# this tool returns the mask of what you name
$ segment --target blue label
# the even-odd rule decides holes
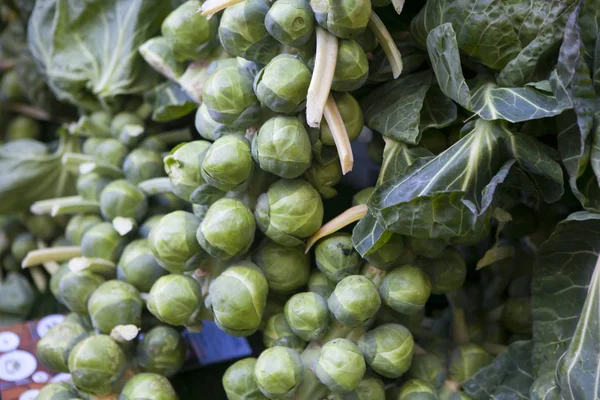
[[[191,333],[186,330],[183,334],[195,352],[198,359],[202,365],[214,364],[232,359],[246,357],[252,354],[252,350],[246,339],[242,337],[234,337],[222,331],[212,321],[203,321],[203,328],[201,333]]]

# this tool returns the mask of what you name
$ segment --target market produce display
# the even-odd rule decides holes
[[[426,0],[242,0],[12,0],[0,5],[0,105],[2,142],[0,146],[0,326],[58,311],[71,313],[37,343],[37,357],[50,371],[71,373],[71,381],[43,387],[37,399],[105,398],[170,400],[179,398],[170,381],[185,364],[184,329],[198,333],[209,320],[230,336],[260,336],[265,347],[229,366],[222,378],[222,390],[228,399],[350,400],[591,399],[600,397],[600,301],[600,2],[593,0]]]

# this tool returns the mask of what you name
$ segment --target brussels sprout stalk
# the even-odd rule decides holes
[[[390,63],[392,70],[394,79],[398,78],[402,72],[403,66],[401,55],[392,37],[382,21],[376,14],[375,12],[372,12],[368,26],[377,38],[383,49]]]
[[[202,4],[201,11],[201,15],[206,17],[209,19],[218,12],[243,1],[244,0],[207,0]]]
[[[315,64],[307,95],[307,102],[306,119],[309,126],[315,128],[319,127],[322,119],[331,88],[337,60],[338,46],[338,41],[337,37],[331,34],[324,29],[316,26],[316,39],[317,41],[315,59]]]
[[[324,116],[331,131],[338,153],[343,174],[349,173],[352,169],[354,160],[349,138],[344,122],[333,96],[330,94],[326,102],[324,109]]]
[[[75,257],[79,257],[82,255],[81,248],[77,246],[66,246],[64,247],[59,247],[40,249],[29,252],[22,263],[22,267],[26,268],[42,264],[50,261],[54,261],[58,262],[67,261]]]
[[[396,12],[400,15],[402,11],[404,6],[405,0],[392,0],[392,4]]]
[[[171,193],[172,189],[170,179],[167,177],[162,177],[158,178],[154,178],[143,181],[138,183],[138,187],[145,193],[149,196],[164,193]]]
[[[306,254],[315,243],[322,238],[336,232],[346,226],[363,218],[367,213],[368,209],[366,205],[358,205],[350,208],[331,220],[321,226],[321,228],[312,236],[308,239],[304,254]]]
[[[53,275],[57,272],[60,267],[60,265],[55,261],[49,261],[42,263],[42,264],[44,268],[48,273],[48,274]],[[37,241],[37,245],[38,249],[45,249],[48,247],[44,241],[39,239]],[[0,235],[0,239],[2,238]],[[1,245],[0,248],[2,247]]]
[[[149,139],[154,139],[158,140],[163,143],[169,145],[174,145],[178,144],[182,142],[190,141],[192,138],[191,132],[189,128],[185,128],[183,129],[179,129],[165,132],[149,136]]]
[[[116,342],[121,343],[129,342],[136,338],[140,330],[141,329],[131,323],[127,325],[119,325],[112,329],[110,335]]]
[[[83,198],[80,196],[68,196],[70,197],[55,198],[44,200],[38,201],[34,203],[30,206],[30,212],[36,215],[46,215],[51,214],[52,210],[55,205],[62,204],[72,204],[77,203],[83,201]],[[96,212],[98,212],[100,208],[96,208]]]

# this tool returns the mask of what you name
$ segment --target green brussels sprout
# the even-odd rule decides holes
[[[134,184],[125,180],[115,180],[105,187],[100,196],[100,209],[103,216],[106,220],[111,221],[118,217],[129,218],[140,222],[148,210],[148,202],[145,193]]]
[[[143,307],[142,300],[138,291],[135,287],[128,283],[117,280],[110,280],[103,283],[93,292],[89,298],[87,307],[93,325],[96,330],[102,333],[110,333],[112,329],[119,325],[131,325],[141,326],[141,315]]]
[[[472,343],[483,344],[485,337],[485,324],[488,324],[481,319],[475,319],[468,322],[467,327],[468,334],[469,338]]]
[[[265,350],[261,353],[256,362],[254,370],[254,377],[260,391],[266,396],[271,399],[287,399],[293,396],[293,395],[304,380],[304,366],[299,355],[295,350],[286,347],[276,346]]]
[[[158,374],[152,373],[142,373],[136,375],[129,379],[123,388],[117,400],[146,400],[150,399],[157,400],[178,400],[177,394],[167,378]]]
[[[210,285],[207,304],[214,314],[215,324],[224,331],[234,336],[248,336],[257,330],[261,322],[268,292],[268,284],[260,269],[253,263],[249,261],[242,261],[231,266],[213,281]]]
[[[404,247],[404,241],[403,236],[393,233],[385,244],[384,244],[374,252],[365,256],[365,258],[369,263],[378,268],[386,271],[391,269],[398,265],[401,265],[405,263],[411,263],[415,261],[415,257],[414,252]]]
[[[170,180],[173,191],[176,195],[184,200],[188,201],[192,193],[201,185],[205,183],[201,173],[201,162],[212,143],[205,141],[199,140],[180,144],[173,148],[169,155],[164,158],[164,166]]]
[[[354,97],[348,93],[344,92],[345,93],[334,93],[334,98],[345,126],[348,137],[350,141],[356,140],[360,134],[364,125],[364,118],[362,109]],[[320,127],[320,138],[323,144],[329,146],[334,146],[335,142],[331,131],[326,120],[322,119]]]
[[[67,314],[64,319],[63,322],[65,322],[74,323],[79,325],[84,328],[88,332],[93,330],[93,325],[92,327],[91,319],[86,315],[73,312]]]
[[[362,380],[366,370],[365,360],[358,346],[349,340],[338,338],[330,341],[323,345],[315,367],[315,372],[319,380],[331,391],[335,393],[339,393],[350,392],[356,389]]]
[[[379,43],[377,38],[371,29],[366,29],[360,34],[353,37],[354,40],[361,46],[365,53],[371,53],[375,51],[378,47]],[[383,1],[389,1],[385,0]]]
[[[308,282],[308,290],[317,294],[321,295],[324,299],[328,299],[331,294],[335,288],[336,282],[329,280],[325,274],[319,271],[313,271],[310,276]]]
[[[23,116],[16,116],[11,120],[6,128],[5,137],[7,141],[13,141],[23,139],[31,139],[36,140],[41,137],[41,129],[37,121],[33,119]]]
[[[54,218],[48,215],[29,215],[24,218],[24,222],[27,228],[34,236],[45,241],[50,242],[60,234],[61,229]]]
[[[444,250],[440,256],[436,258],[421,258],[419,264],[428,276],[431,284],[431,293],[436,294],[445,294],[457,290],[461,288],[466,278],[467,271],[465,262],[459,252],[451,248]]]
[[[2,265],[2,266],[5,271],[16,272],[20,272],[22,269],[21,265],[13,258],[11,254],[7,253],[2,257],[0,265]]]
[[[358,385],[354,391],[347,393],[341,394],[341,400],[385,400],[385,388],[382,380],[375,376],[371,375],[366,375],[361,381]]]
[[[101,193],[107,185],[111,183],[112,179],[100,175],[94,172],[84,174],[80,174],[77,178],[76,184],[77,194],[86,200],[99,201]]]
[[[202,138],[210,141],[214,141],[226,135],[233,134],[245,135],[245,129],[241,128],[232,128],[213,120],[207,108],[206,104],[202,103],[199,107],[195,115],[195,127]]]
[[[206,55],[215,47],[218,25],[218,18],[208,19],[198,12],[201,6],[201,2],[196,0],[191,0],[183,3],[168,15],[164,20],[161,27],[162,36],[168,39],[170,43],[173,55],[177,61],[196,60]]]
[[[267,398],[260,392],[257,384],[254,378],[254,371],[257,359],[250,357],[238,361],[231,365],[225,372],[222,378],[222,384],[228,399],[233,399],[240,400],[244,399],[253,400],[266,400]]]
[[[62,304],[62,300],[59,294],[59,283],[63,276],[71,272],[70,268],[68,267],[68,263],[62,263],[54,274],[52,274],[50,278],[49,287],[51,292],[58,302]]]
[[[74,347],[69,356],[68,363],[68,367],[71,374],[72,381],[77,388],[82,391],[99,396],[105,395],[111,392],[113,388],[122,375],[125,369],[127,361],[125,355],[118,344],[111,337],[104,335],[93,335],[80,342]]]
[[[265,308],[263,312],[263,316],[259,328],[260,330],[264,330],[264,328],[268,319],[276,314],[283,313],[286,300],[281,296],[276,294],[272,294],[272,296],[268,296]]]
[[[280,46],[279,54],[288,54],[293,55],[298,57],[309,66],[309,70],[311,65],[309,64],[313,60],[316,53],[316,35],[313,33],[305,44],[296,47],[292,47],[283,45]]]
[[[20,85],[18,73],[14,70],[10,70],[5,72],[0,81],[0,99],[4,100],[13,101],[17,101],[23,99],[23,92]],[[37,137],[31,137],[31,139],[37,139]]]
[[[139,46],[138,50],[140,54],[151,67],[169,79],[176,80],[182,76],[185,71],[186,63],[178,61],[175,57],[171,41],[167,37],[159,36],[147,40]],[[146,138],[143,142],[148,143]]]
[[[333,187],[338,184],[342,177],[342,172],[339,160],[336,158],[325,164],[313,163],[309,169],[305,172],[304,177],[309,183],[315,187],[324,199],[329,199],[335,197],[337,194],[337,190]]]
[[[298,290],[306,285],[308,281],[310,272],[310,260],[301,247],[286,247],[266,239],[252,255],[252,260],[257,264],[264,274],[269,286],[269,290],[279,293],[290,293]]]
[[[125,248],[119,260],[117,267],[117,278],[132,285],[138,290],[142,292],[148,292],[157,280],[168,273],[165,269],[160,266],[149,247],[148,239],[138,239],[128,244]]]
[[[186,348],[183,339],[178,331],[168,326],[157,326],[148,331],[138,345],[136,349],[135,362],[138,368],[145,372],[150,372],[162,375],[168,377],[175,375],[181,368],[185,362]]]
[[[254,93],[252,85],[252,79],[247,75],[240,71],[237,66],[228,66],[218,69],[209,76],[204,85],[202,99],[208,110],[209,116],[215,121],[234,128],[246,128],[259,122],[260,116],[260,106],[257,98]],[[251,1],[258,2],[262,0],[248,0],[244,2],[228,8],[225,13],[230,9],[243,5]]]
[[[128,149],[123,143],[116,139],[112,138],[89,138],[84,142],[83,149],[83,153],[92,156],[97,160],[120,168],[122,165],[128,153]]]
[[[335,289],[328,300],[328,307],[338,321],[345,325],[352,328],[362,326],[371,321],[381,306],[381,301],[377,289],[371,280],[364,276],[358,275],[351,275],[343,279],[337,284]]]
[[[531,299],[528,297],[514,297],[508,299],[505,303],[502,312],[502,323],[505,328],[512,333],[521,334],[531,334],[532,328]]]
[[[285,317],[291,329],[297,336],[306,341],[318,340],[324,336],[329,326],[329,312],[326,301],[321,295],[311,292],[303,292],[293,296],[286,302],[284,310]]]
[[[349,40],[341,40],[339,43],[336,65],[331,89],[340,92],[347,92],[356,90],[365,84],[368,76],[369,66],[367,57],[364,51],[357,41]]]
[[[446,367],[439,357],[430,353],[425,353],[423,354],[415,354],[407,374],[411,378],[419,379],[431,385],[435,388],[440,388],[443,384],[446,378]]]
[[[186,270],[192,270],[197,268],[197,262],[204,256],[204,252],[201,246],[196,239],[196,232],[200,225],[200,220],[193,214],[183,211],[175,211],[162,217],[159,222],[152,229],[148,238],[148,246],[162,267],[172,273],[181,273]]]
[[[488,321],[485,325],[484,329],[485,335],[485,341],[489,343],[502,344],[506,344],[508,336],[507,330],[503,327],[505,326],[500,322],[494,322]]]
[[[148,310],[157,318],[165,323],[176,326],[193,326],[198,322],[199,314],[202,304],[202,292],[199,283],[194,279],[185,275],[170,274],[159,278],[150,290],[147,305]]]
[[[76,323],[63,321],[50,329],[40,340],[37,345],[36,352],[37,358],[49,369],[56,372],[69,372],[68,365],[68,358],[71,351],[75,345],[87,337],[88,333],[84,327]]]
[[[165,214],[156,214],[149,217],[145,220],[142,223],[138,229],[138,233],[140,237],[144,238],[148,238],[151,231],[160,221],[161,219]]]
[[[282,179],[270,186],[267,192],[262,194],[258,199],[255,211],[255,216],[259,229],[272,240],[285,246],[297,246],[303,244],[303,240],[316,232],[322,224],[323,216],[323,204],[319,193],[307,182],[299,179],[293,180],[286,180]]]
[[[123,143],[126,147],[131,148],[135,147],[141,140],[144,132],[143,120],[135,114],[130,112],[121,112],[115,115],[112,119],[110,127],[111,135]]]
[[[486,352],[483,348],[476,344],[472,343],[468,344],[462,345],[456,347],[451,356],[449,370],[449,377],[457,382],[461,384],[469,379],[482,368],[487,366],[493,361],[493,357]]]
[[[252,143],[252,156],[262,169],[284,178],[290,179],[299,177],[311,166],[312,156],[310,139],[305,127],[296,117],[276,116],[266,121],[261,127],[259,131],[254,137]]]
[[[80,396],[78,392],[70,383],[66,382],[56,382],[47,384],[41,388],[39,392],[35,398],[37,400],[67,400],[76,399]]]
[[[352,206],[362,205],[367,204],[368,200],[371,195],[375,190],[375,187],[368,187],[356,193],[352,198]]]
[[[121,236],[114,228],[111,223],[104,222],[95,225],[86,230],[83,234],[81,241],[81,248],[83,257],[96,258],[101,258],[117,263],[122,252],[127,243],[127,239]]]
[[[254,165],[251,154],[251,149],[248,140],[239,135],[227,135],[215,141],[206,154],[202,162],[201,169],[203,177],[208,184],[223,191],[237,191],[241,190],[250,178],[254,169]]]
[[[290,348],[300,353],[306,347],[306,342],[294,334],[286,320],[283,312],[272,316],[268,319],[264,328],[263,337],[263,342],[266,348],[278,346]]]
[[[381,166],[383,162],[383,155],[384,151],[385,143],[381,135],[373,134],[371,140],[367,144],[367,155],[370,160],[377,165]]]
[[[438,400],[435,389],[428,383],[418,379],[412,379],[407,381],[401,386],[399,395],[397,400]]]
[[[362,263],[360,256],[354,249],[351,233],[338,232],[327,237],[319,241],[315,249],[315,257],[317,268],[326,275],[328,279],[338,282],[348,276],[357,274]]]
[[[226,8],[222,15],[219,27],[219,38],[222,46],[229,54],[266,65],[277,54],[278,46],[278,42],[270,35],[265,26],[265,18],[271,5],[265,0],[247,0]]]
[[[421,138],[419,142],[419,146],[423,147],[430,151],[434,154],[438,154],[444,151],[448,148],[447,138],[446,134],[442,131],[435,129],[429,129],[422,133]]]
[[[388,323],[395,323],[403,325],[407,327],[411,332],[420,329],[423,321],[425,317],[425,308],[414,314],[408,315],[399,313],[383,303],[376,317],[376,325]]]
[[[126,180],[134,184],[136,184],[149,179],[161,177],[165,175],[165,172],[163,164],[163,159],[158,152],[146,149],[137,148],[130,152],[123,162],[123,172]]]
[[[255,92],[259,101],[273,111],[280,113],[290,113],[297,112],[305,108],[306,98],[311,78],[311,73],[307,66],[300,58],[290,54],[281,54],[271,60],[261,71],[256,77],[254,83]]]
[[[271,6],[265,18],[265,26],[270,35],[276,39],[281,43],[288,46],[295,47],[304,45],[311,37],[314,33],[314,16],[309,4],[306,0],[277,0]]]
[[[196,233],[197,240],[205,251],[214,257],[219,259],[226,260],[243,255],[248,251],[254,240],[255,229],[256,229],[254,218],[252,213],[240,200],[232,198],[222,198],[211,205],[207,212]]]
[[[0,254],[10,249],[10,245],[16,236],[27,231],[27,228],[23,224],[21,218],[15,215],[2,215],[0,218]]]
[[[84,270],[80,272],[68,272],[61,278],[58,284],[58,292],[62,303],[73,312],[87,314],[87,304],[89,299],[92,294],[104,281],[102,277]]]
[[[405,237],[405,244],[411,249],[419,256],[429,258],[436,258],[440,256],[447,245],[447,243],[440,239],[421,238],[409,237]]]
[[[365,334],[358,340],[358,345],[368,364],[374,371],[383,376],[390,378],[397,378],[406,372],[409,368],[413,359],[414,343],[413,336],[407,328],[401,325],[392,323],[381,325]]]
[[[236,57],[236,65],[243,73],[247,75],[252,79],[257,75],[264,66],[263,64],[245,59],[241,57]],[[262,115],[262,109],[261,112]]]
[[[383,302],[396,311],[405,314],[413,314],[418,312],[423,308],[431,293],[431,284],[426,274],[416,266],[406,264],[393,270],[384,278],[384,280],[379,290]]]
[[[19,272],[9,272],[5,278],[0,282],[0,326],[5,325],[11,325],[15,323],[23,321],[29,314],[36,300],[36,295],[31,285],[26,277]]]
[[[370,19],[372,10],[371,7],[371,1],[363,0],[344,1],[342,0],[311,0],[310,4],[313,10],[317,23],[332,34],[341,38],[352,38],[362,33],[366,28]]]
[[[518,204],[508,211],[511,215],[512,219],[504,224],[502,231],[502,234],[510,238],[520,238],[528,235],[534,232],[537,228],[537,221],[535,211],[523,204]]]
[[[16,262],[20,264],[25,258],[28,252],[35,250],[38,248],[35,236],[31,233],[22,233],[15,237],[11,244],[11,254],[13,258]]]

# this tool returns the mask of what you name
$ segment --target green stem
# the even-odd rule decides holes
[[[350,142],[346,127],[334,98],[330,93],[323,109],[323,114],[331,132],[338,154],[342,171],[344,175],[353,170],[354,158]]]
[[[201,11],[201,15],[207,17],[207,19],[211,18],[214,15],[220,11],[226,8],[241,2],[244,0],[207,0],[202,4]]]
[[[316,36],[317,44],[315,58],[315,63],[310,84],[308,89],[307,98],[306,119],[309,126],[315,128],[319,127],[322,120],[325,106],[329,96],[336,66],[338,50],[338,38],[320,27],[316,26]]]
[[[445,294],[451,306],[453,318],[452,317],[453,335],[453,339],[455,343],[459,345],[464,344],[468,344],[470,340],[468,329],[466,321],[465,308],[466,303],[465,299],[465,295],[462,289]]]
[[[79,166],[79,174],[96,173],[102,176],[112,179],[120,179],[124,177],[122,170],[110,164],[95,161],[91,162],[84,163]]]
[[[191,132],[189,128],[183,128],[185,129],[180,129],[161,133],[154,135],[149,136],[150,138],[157,139],[162,142],[168,145],[173,144],[178,144],[182,142],[190,141],[192,138]]]
[[[138,183],[138,187],[148,195],[154,195],[164,193],[168,193],[172,192],[172,189],[170,179],[165,177],[155,178],[146,180]]]
[[[51,214],[53,207],[58,204],[69,204],[79,202],[84,200],[81,196],[70,196],[68,197],[54,198],[46,200],[37,201],[30,206],[31,213],[38,215],[46,215]]]
[[[75,257],[81,256],[81,249],[77,246],[65,246],[63,247],[55,247],[30,251],[22,262],[22,267],[26,268],[52,261],[59,262],[67,261]]]
[[[392,37],[382,21],[375,12],[372,12],[368,26],[377,38],[389,61],[392,69],[394,79],[398,78],[402,72],[403,66],[401,55]]]
[[[99,214],[100,208],[98,201],[87,200],[80,199],[80,200],[69,202],[61,202],[54,205],[52,207],[50,214],[53,217],[60,215],[75,214]]]

